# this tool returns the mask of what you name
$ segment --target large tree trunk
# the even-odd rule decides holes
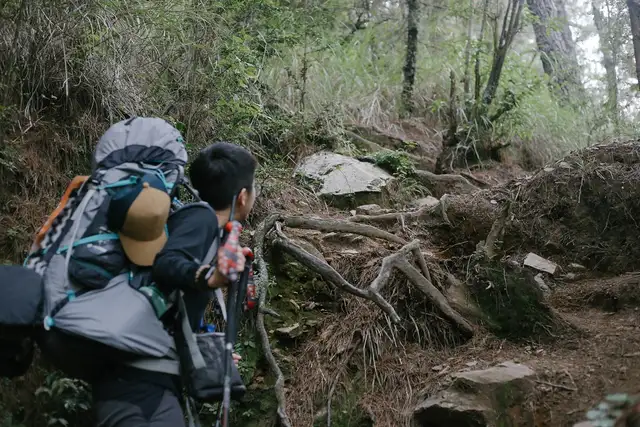
[[[403,68],[403,76],[404,78],[402,94],[402,102],[405,115],[413,113],[413,93],[416,69],[418,33],[419,17],[419,0],[407,0],[407,44],[405,60],[405,64]]]
[[[597,29],[600,41],[600,48],[603,55],[603,60],[602,62],[606,72],[607,94],[607,111],[613,122],[617,131],[619,123],[618,100],[618,96],[617,73],[616,68],[618,48],[612,39],[609,27],[601,11],[595,1],[592,1],[592,7],[595,25]]]
[[[582,84],[575,46],[567,17],[564,0],[526,0],[531,11],[539,20],[533,22],[534,31],[544,71],[551,79],[552,89],[556,94],[561,102],[574,103],[584,94],[584,88]]]
[[[640,90],[640,0],[627,0],[630,18],[631,30],[633,38],[633,42],[636,65],[636,73],[638,81],[639,86],[635,86]]]

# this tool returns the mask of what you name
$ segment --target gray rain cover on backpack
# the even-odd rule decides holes
[[[114,192],[136,182],[136,178],[150,172],[158,174],[164,181],[171,194],[183,177],[187,154],[180,132],[164,120],[157,118],[135,118],[117,123],[109,128],[100,139],[94,153],[92,176],[58,216],[35,253],[28,258],[26,265],[44,276],[44,330],[55,328],[126,352],[145,356],[164,357],[175,349],[173,340],[157,318],[148,299],[131,285],[131,269],[116,234],[107,229],[106,210]]]

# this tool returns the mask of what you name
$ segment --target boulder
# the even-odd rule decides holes
[[[393,178],[390,174],[373,164],[359,161],[351,157],[329,152],[319,152],[303,159],[293,173],[307,180],[318,184],[317,193],[320,197],[336,200],[343,200],[351,197],[362,203],[374,203]]]
[[[427,399],[417,406],[414,411],[414,421],[418,427],[446,427],[450,426],[471,427],[497,427],[503,425],[528,425],[527,419],[531,416],[527,412],[525,403],[528,397],[534,390],[532,378],[535,374],[529,367],[511,362],[506,362],[497,366],[482,370],[459,372],[452,375],[454,381],[449,388]]]

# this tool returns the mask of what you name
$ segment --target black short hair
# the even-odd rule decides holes
[[[248,150],[241,146],[226,142],[217,142],[201,150],[191,164],[189,175],[192,185],[198,192],[202,200],[208,203],[215,210],[222,210],[230,207],[234,196],[238,195],[243,188],[251,193],[254,180],[257,163],[256,159]]]

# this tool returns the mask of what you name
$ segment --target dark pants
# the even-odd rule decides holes
[[[172,390],[153,383],[115,378],[102,381],[93,385],[93,392],[94,408],[97,418],[96,427],[185,427],[184,416],[178,398]]]

